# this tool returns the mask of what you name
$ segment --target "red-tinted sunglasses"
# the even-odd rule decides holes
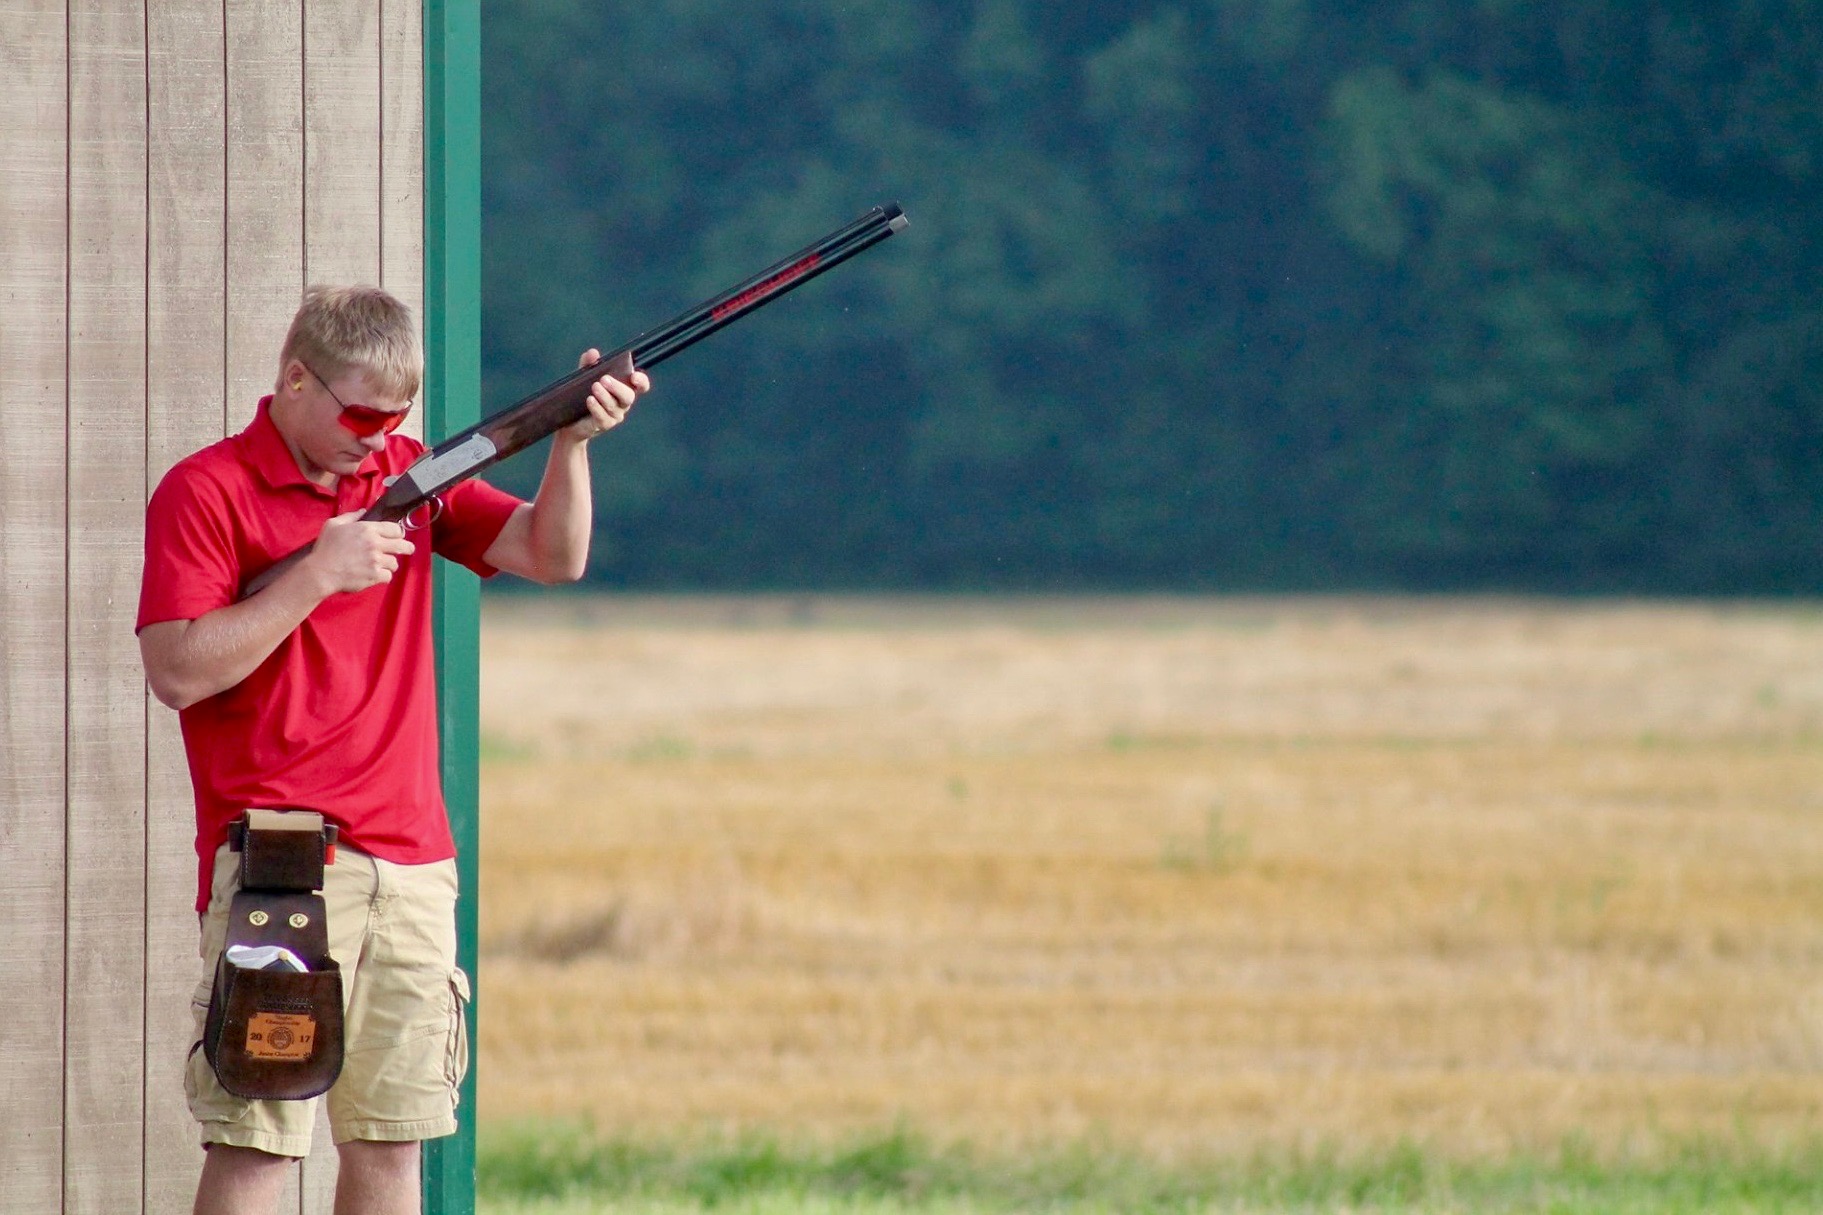
[[[338,420],[342,426],[359,437],[369,437],[377,433],[391,434],[402,424],[413,406],[413,402],[408,401],[404,408],[394,411],[381,410],[367,405],[343,403],[324,378],[300,360],[300,364],[322,385],[341,410]]]

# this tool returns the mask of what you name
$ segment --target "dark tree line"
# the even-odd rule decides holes
[[[1616,0],[1195,0],[1048,5],[1032,0],[786,0],[770,5],[499,0],[485,25],[485,369],[490,408],[561,374],[584,344],[614,344],[877,202],[900,199],[914,222],[903,236],[665,366],[659,393],[597,451],[600,526],[594,577],[610,585],[732,587],[1503,587],[1548,590],[1813,591],[1823,588],[1811,551],[1823,502],[1823,303],[1823,12],[1805,0],[1627,3]],[[501,477],[525,488],[537,463],[523,459]]]

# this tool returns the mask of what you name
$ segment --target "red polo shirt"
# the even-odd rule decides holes
[[[431,621],[432,551],[489,577],[494,571],[482,557],[521,500],[471,479],[446,492],[428,544],[414,531],[415,549],[389,583],[327,599],[241,684],[182,710],[180,719],[196,803],[200,910],[206,907],[213,857],[233,820],[251,806],[317,810],[337,825],[347,843],[392,862],[414,864],[450,858],[455,851],[440,787]],[[187,457],[164,476],[148,504],[145,563],[136,629],[168,620],[192,620],[235,602],[243,581],[279,558],[314,542],[324,522],[335,515],[371,506],[383,492],[385,478],[403,470],[424,450],[419,441],[396,435],[353,476],[342,477],[333,491],[306,480],[269,415],[269,396],[248,429]]]

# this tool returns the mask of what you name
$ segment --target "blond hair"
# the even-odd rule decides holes
[[[380,288],[367,285],[341,286],[313,285],[307,288],[289,329],[280,356],[280,372],[294,358],[306,364],[314,373],[331,379],[350,372],[364,373],[379,391],[405,401],[417,395],[423,376],[423,357],[411,311],[406,305]]]

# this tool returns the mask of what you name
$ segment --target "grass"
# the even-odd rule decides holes
[[[1326,1151],[1304,1156],[1257,1155],[1241,1161],[1170,1166],[1110,1150],[1079,1148],[1013,1156],[986,1156],[962,1146],[941,1147],[902,1131],[819,1150],[751,1136],[732,1142],[657,1145],[600,1139],[574,1124],[496,1128],[483,1139],[480,1161],[482,1215],[723,1212],[756,1215],[939,1215],[1011,1212],[1147,1213],[1456,1212],[1495,1215],[1524,1212],[1599,1212],[1617,1215],[1752,1215],[1823,1210],[1823,1153],[1814,1147],[1780,1157],[1728,1155],[1697,1147],[1663,1153],[1652,1163],[1599,1162],[1575,1143],[1548,1158],[1475,1163],[1439,1158],[1409,1144],[1364,1157]]]

